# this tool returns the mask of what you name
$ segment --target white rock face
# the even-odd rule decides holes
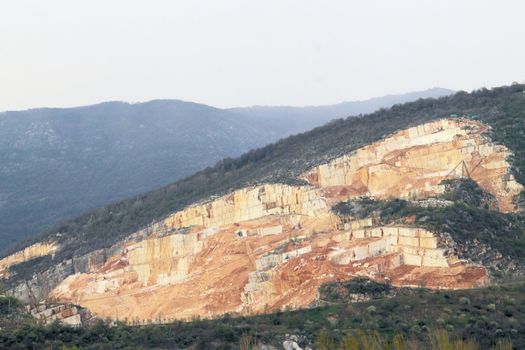
[[[37,257],[53,254],[58,248],[58,246],[56,243],[40,242],[29,246],[22,250],[6,257],[0,260],[0,278],[4,278],[9,275],[8,268],[13,265],[28,261]]]
[[[295,341],[291,340],[287,340],[283,342],[283,349],[286,350],[303,350]]]
[[[301,339],[299,338],[304,338],[304,336],[290,335],[287,334],[286,337],[287,338],[283,343],[283,349],[286,350],[310,350],[312,349],[308,346],[307,345],[304,349],[298,345],[298,343]]]
[[[191,206],[168,217],[164,222],[170,227],[202,226],[206,227],[217,226],[247,221],[270,215],[285,215],[296,214],[310,216],[315,216],[323,212],[327,211],[328,207],[316,189],[303,186],[291,186],[279,184],[267,184],[238,190],[231,194],[201,205]]]
[[[350,240],[362,240],[372,238],[376,239],[364,245],[359,245],[351,249],[341,250],[336,250],[329,255],[331,259],[339,264],[348,264],[353,261],[357,261],[385,253],[399,253],[400,257],[398,265],[405,265],[425,267],[449,267],[449,258],[453,262],[457,261],[456,257],[446,255],[444,249],[438,247],[438,239],[433,233],[421,228],[388,226],[373,227],[371,219],[351,221],[345,226],[357,228],[346,232]]]
[[[507,160],[510,153],[506,147],[492,143],[484,134],[489,128],[481,123],[470,120],[458,119],[443,119],[400,131],[378,142],[361,148],[352,153],[336,159],[328,163],[315,167],[302,176],[314,185],[325,190],[339,200],[365,195],[380,198],[426,198],[443,192],[444,187],[439,184],[443,179],[469,177],[478,183],[481,188],[495,196],[502,212],[514,211],[513,197],[521,192],[523,186],[516,182],[510,171],[510,166]]]

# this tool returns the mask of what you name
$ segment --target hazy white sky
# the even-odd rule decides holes
[[[0,110],[48,106],[75,106],[110,100],[141,101],[162,98],[178,98],[223,107],[258,104],[312,105],[333,103],[428,88],[434,86],[469,90],[483,86],[491,87],[525,80],[525,0],[440,0],[330,1],[252,0],[171,1],[151,0],[12,0],[0,1]]]

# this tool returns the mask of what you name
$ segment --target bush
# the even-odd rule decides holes
[[[464,305],[470,305],[471,302],[469,298],[465,297],[460,297],[459,300],[460,303]]]
[[[375,314],[377,312],[377,308],[376,307],[372,305],[372,306],[367,307],[367,309],[366,309],[369,314]]]

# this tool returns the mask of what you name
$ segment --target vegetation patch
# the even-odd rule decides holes
[[[350,280],[342,282],[331,282],[323,284],[319,289],[319,300],[323,302],[338,303],[377,299],[389,296],[394,289],[390,284],[377,282],[363,277],[357,277]]]
[[[80,348],[86,349],[251,349],[242,345],[265,344],[280,348],[287,335],[293,334],[320,349],[445,349],[436,345],[442,342],[453,344],[446,349],[493,349],[520,349],[525,348],[525,282],[504,285],[470,290],[448,291],[431,291],[424,289],[399,289],[393,297],[354,303],[336,303],[316,308],[293,311],[275,311],[262,315],[233,317],[229,315],[216,319],[194,320],[190,322],[176,321],[168,324],[133,326],[120,322],[113,324],[101,321],[89,326],[72,328],[55,323],[47,326],[40,325],[32,318],[20,318],[9,327],[0,329],[0,349]],[[350,291],[370,290],[372,285],[365,283],[356,285],[348,284]],[[350,344],[361,344],[360,347],[350,347]],[[472,344],[467,347],[457,347],[461,344]],[[377,347],[378,342],[387,347]]]
[[[467,205],[479,208],[498,210],[498,205],[495,197],[482,189],[476,182],[469,178],[459,178],[457,179],[448,179],[441,182],[441,184],[445,186],[445,193],[439,198],[455,202],[462,202]]]
[[[376,216],[380,218],[381,224],[408,224],[422,227],[434,232],[450,234],[456,243],[472,249],[477,242],[483,244],[482,250],[494,250],[497,258],[498,252],[525,267],[525,215],[518,213],[503,213],[470,205],[460,201],[448,206],[428,207],[423,207],[414,202],[397,199],[393,200],[374,200],[365,198],[359,200],[343,202],[334,207],[334,212],[341,216],[344,220],[350,217],[357,218]]]

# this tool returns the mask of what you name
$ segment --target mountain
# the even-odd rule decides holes
[[[237,156],[251,149],[270,143],[295,132],[302,119],[297,111],[291,116],[292,124],[285,122],[289,118],[281,113],[277,119],[252,113],[241,114],[204,105],[174,100],[158,100],[145,103],[130,104],[121,102],[111,102],[76,108],[47,108],[16,112],[0,112],[0,252],[10,244],[32,235],[46,227],[91,209],[165,185],[213,164],[223,158]],[[422,96],[439,96],[443,90],[431,90],[423,92],[385,98],[390,103],[400,102],[408,98],[416,99]],[[316,126],[333,117],[328,106],[323,117],[316,119]],[[372,104],[367,107],[371,111],[380,104]],[[305,123],[306,127],[313,125],[310,121]]]
[[[246,116],[240,117],[226,111],[203,105],[173,100],[134,104],[111,102],[87,107],[58,109],[37,109],[21,112],[8,112],[0,114],[0,184],[0,221],[2,225],[0,247],[5,247],[7,243],[34,233],[48,225],[79,214],[87,209],[99,206],[161,186],[188,175],[228,156],[235,156],[276,139],[277,135],[252,117]]]
[[[279,123],[293,134],[306,131],[322,125],[330,120],[372,112],[382,108],[388,108],[396,104],[404,103],[414,101],[421,98],[437,98],[452,95],[455,91],[438,87],[434,87],[426,90],[402,94],[390,95],[368,99],[369,100],[344,102],[333,105],[297,107],[285,106],[261,106],[230,108],[229,111],[245,115],[257,116],[273,123]]]
[[[450,341],[445,331],[456,332],[461,340],[476,338],[486,348],[525,344],[522,301],[525,266],[525,85],[518,85],[464,92],[438,99],[427,99],[395,106],[359,117],[335,120],[312,131],[290,137],[232,159],[228,159],[160,189],[100,208],[55,226],[15,248],[0,260],[0,275],[8,293],[29,304],[30,315],[49,325],[40,336],[17,337],[10,333],[0,333],[2,344],[49,340],[89,342],[74,335],[59,335],[55,320],[80,327],[77,332],[96,342],[133,342],[153,347],[204,347],[212,343],[234,343],[250,349],[252,340],[282,345],[284,349],[311,346],[332,349],[359,330],[401,336],[387,339],[395,344],[412,337],[416,348],[432,340]],[[96,318],[114,321],[87,327]],[[367,334],[356,334],[363,343]],[[144,324],[169,323],[164,327]],[[205,342],[194,335],[198,329]],[[375,342],[384,341],[372,333]]]

